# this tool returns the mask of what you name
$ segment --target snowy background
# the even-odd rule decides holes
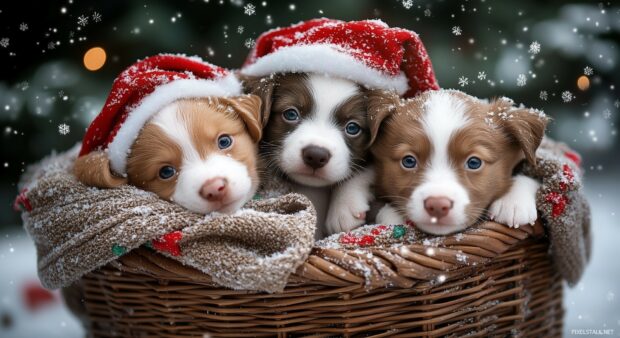
[[[81,337],[80,328],[62,307],[57,296],[26,296],[28,290],[36,290],[35,253],[30,241],[20,227],[19,214],[11,210],[18,178],[26,166],[54,150],[66,149],[80,140],[87,125],[99,111],[116,74],[136,59],[162,52],[171,52],[198,55],[213,63],[231,68],[240,66],[259,33],[268,29],[322,16],[347,20],[379,18],[392,25],[418,31],[429,52],[441,86],[460,89],[480,97],[507,96],[520,103],[543,110],[554,118],[548,130],[550,135],[567,143],[584,155],[586,190],[592,204],[594,241],[592,260],[581,282],[566,293],[565,336],[571,336],[571,329],[614,329],[613,336],[620,336],[620,259],[618,213],[620,197],[620,147],[617,132],[620,110],[620,73],[618,66],[620,55],[620,4],[611,1],[575,3],[527,0],[513,1],[484,0],[452,1],[395,0],[379,1],[364,0],[264,1],[255,0],[103,1],[42,1],[21,0],[18,6],[4,2],[0,6],[0,62],[3,71],[0,80],[0,291],[0,337]],[[29,308],[28,301],[38,300]]]

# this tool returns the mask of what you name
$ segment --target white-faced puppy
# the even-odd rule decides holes
[[[223,98],[182,99],[166,106],[154,115],[143,127],[130,149],[126,162],[126,177],[117,176],[111,171],[108,153],[101,151],[93,152],[78,158],[73,171],[79,180],[88,185],[104,188],[114,187],[127,183],[156,194],[161,198],[172,201],[194,212],[207,213],[215,211],[229,213],[237,210],[253,196],[258,186],[257,161],[257,144],[261,134],[259,119],[260,99],[255,96]]]
[[[428,91],[408,100],[401,100],[395,94],[380,92],[371,94],[370,104],[371,128],[380,130],[371,150],[375,162],[376,178],[375,187],[377,197],[389,203],[377,216],[377,223],[403,223],[411,220],[420,230],[433,234],[447,234],[462,230],[484,219],[488,210],[490,218],[498,222],[512,226],[533,223],[537,216],[535,198],[539,183],[522,175],[513,176],[516,167],[524,159],[534,165],[536,161],[535,153],[543,137],[547,119],[540,111],[513,107],[511,100],[505,98],[487,102],[454,90]]]
[[[369,145],[370,135],[367,124],[367,107],[366,90],[352,81],[318,74],[296,73],[285,73],[262,78],[246,78],[244,84],[249,92],[259,95],[263,101],[263,116],[267,121],[261,146],[261,153],[266,163],[267,168],[266,172],[284,177],[293,184],[295,191],[306,194],[312,201],[317,211],[320,232],[318,237],[331,231],[322,228],[330,202],[331,191],[339,184],[350,178],[364,165]],[[347,213],[357,215],[359,223],[363,223],[368,206],[366,202],[357,213]]]
[[[114,187],[127,183],[155,193],[163,199],[173,201],[194,212],[205,213],[216,211],[229,213],[238,209],[253,196],[258,184],[257,163],[257,152],[263,126],[260,119],[261,99],[253,95],[241,95],[242,87],[236,76],[222,68],[205,62],[198,58],[179,55],[161,54],[141,60],[129,67],[116,78],[103,109],[86,131],[79,156],[75,163],[74,172],[78,180],[88,185],[104,188]]]

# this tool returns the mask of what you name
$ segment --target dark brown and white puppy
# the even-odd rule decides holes
[[[106,151],[97,151],[78,158],[73,169],[77,179],[88,185],[104,188],[115,187],[127,183],[155,193],[161,198],[172,201],[194,212],[207,213],[215,211],[228,213],[236,211],[252,197],[258,187],[257,156],[257,144],[261,136],[260,111],[261,100],[256,96],[251,95],[242,97],[185,99],[178,100],[160,110],[144,125],[132,146],[127,159],[127,176],[122,177],[112,173]]]
[[[535,198],[540,183],[523,175],[512,176],[515,168],[524,159],[535,165],[535,153],[543,137],[547,119],[542,113],[531,109],[513,107],[513,101],[505,98],[489,102],[452,90],[427,91],[410,100],[402,100],[392,93],[378,92],[371,94],[369,113],[371,117],[371,130],[380,130],[371,150],[375,164],[376,176],[375,187],[377,197],[389,203],[377,216],[377,223],[396,223],[401,224],[407,220],[412,221],[420,230],[434,234],[446,234],[462,230],[484,218],[487,212],[494,221],[512,226],[534,222],[537,216]]]
[[[260,148],[261,154],[267,165],[267,173],[282,177],[293,185],[293,190],[307,195],[317,208],[318,229],[317,237],[345,230],[340,227],[340,223],[355,226],[364,223],[365,213],[369,208],[367,198],[357,198],[361,203],[355,205],[348,201],[346,207],[330,199],[330,195],[338,196],[337,189],[338,185],[354,176],[366,163],[366,158],[371,137],[367,119],[367,105],[366,90],[352,81],[318,74],[300,73],[283,73],[260,78],[244,78],[244,85],[247,92],[261,96],[263,103],[263,114],[266,124]],[[344,222],[334,222],[329,219],[344,219]],[[344,201],[339,196],[336,201]]]

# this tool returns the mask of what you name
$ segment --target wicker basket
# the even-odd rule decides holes
[[[562,335],[562,284],[549,259],[548,246],[540,224],[513,229],[489,221],[477,232],[458,237],[448,237],[430,252],[423,243],[407,245],[405,251],[392,248],[370,248],[359,250],[314,249],[311,255],[290,279],[285,290],[276,294],[231,290],[214,285],[208,276],[147,249],[138,249],[124,256],[117,261],[87,275],[77,285],[80,295],[74,293],[70,298],[82,297],[82,310],[89,335],[97,337],[119,336],[154,337],[247,337],[264,336],[363,337],[508,336],[552,337]],[[364,277],[360,271],[372,271],[372,275]],[[455,260],[456,251],[464,255]]]

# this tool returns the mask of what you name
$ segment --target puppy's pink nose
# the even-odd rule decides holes
[[[205,199],[210,202],[217,201],[221,201],[225,196],[227,192],[227,181],[225,178],[217,177],[207,180],[203,185],[199,193]]]
[[[427,198],[424,202],[424,206],[426,211],[430,216],[435,217],[439,219],[445,216],[449,213],[453,206],[453,201],[446,197],[442,196],[438,197],[431,197]]]

